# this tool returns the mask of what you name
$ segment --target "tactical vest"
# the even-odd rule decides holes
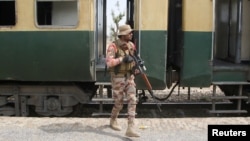
[[[134,63],[133,62],[129,63],[123,63],[123,62],[118,65],[114,67],[109,68],[109,71],[112,73],[117,74],[115,75],[122,74],[126,74],[131,73],[132,69],[134,65]],[[127,44],[128,48],[127,50],[123,50],[120,45],[119,40],[112,43],[116,44],[115,45],[117,50],[116,49],[116,53],[115,58],[124,57],[127,55],[132,54],[134,54],[134,49],[133,44],[132,42],[128,42]]]

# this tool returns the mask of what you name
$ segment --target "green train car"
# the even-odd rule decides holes
[[[109,0],[0,0],[0,115],[7,116],[29,116],[30,110],[42,116],[64,116],[82,111],[82,104],[88,104],[97,93],[98,89],[109,82],[109,77],[105,70],[105,56],[107,40],[107,20]],[[250,112],[241,108],[241,104],[249,104],[250,100],[250,39],[250,21],[249,12],[250,2],[246,0],[131,0],[123,0],[126,4],[126,21],[134,30],[134,39],[139,53],[148,68],[146,72],[154,90],[171,89],[176,83],[181,87],[204,87],[217,86],[226,93],[224,99],[238,100],[238,106],[236,110],[229,109],[222,111],[215,109],[215,102],[211,113],[243,113]],[[136,81],[138,90],[146,90],[147,88],[143,81],[138,77]],[[215,92],[212,96],[216,99]]]

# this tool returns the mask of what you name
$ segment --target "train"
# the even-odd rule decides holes
[[[41,116],[56,116],[61,117],[76,114],[84,108],[84,104],[91,102],[100,89],[106,87],[112,93],[108,84],[110,80],[109,75],[105,69],[105,57],[107,41],[107,20],[109,0],[24,0],[0,0],[0,116],[29,116],[32,111]],[[213,88],[219,87],[226,95],[219,98],[214,91],[211,95],[212,101],[211,113],[249,113],[250,93],[250,14],[250,0],[124,0],[126,9],[126,23],[133,28],[134,41],[139,54],[147,68],[146,73],[153,90],[171,89],[176,83],[181,87],[193,87],[204,88],[214,86]],[[229,99],[237,103],[236,109],[229,109],[223,110],[217,109],[215,101],[220,98]],[[140,77],[136,77],[137,90],[147,90],[147,86]],[[244,110],[242,104],[247,105]]]

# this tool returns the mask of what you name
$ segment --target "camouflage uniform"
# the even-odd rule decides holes
[[[112,108],[111,118],[116,119],[119,114],[120,111],[123,107],[123,100],[124,96],[126,96],[128,101],[128,119],[129,121],[133,121],[135,117],[136,105],[137,104],[136,97],[136,86],[134,80],[134,76],[135,75],[131,74],[132,68],[134,66],[134,62],[127,64],[123,63],[119,57],[123,57],[127,54],[129,54],[129,52],[133,54],[133,52],[135,48],[134,44],[131,42],[126,43],[127,47],[128,45],[128,50],[122,51],[120,47],[118,46],[122,46],[123,43],[118,40],[118,43],[113,43],[109,45],[107,51],[106,62],[111,74],[111,80],[113,92],[113,97],[115,102],[114,105],[113,110]],[[120,65],[118,69],[115,73],[115,67],[118,67],[118,65]]]
[[[111,74],[111,79],[113,91],[113,97],[115,101],[112,111],[110,121],[110,126],[112,129],[120,131],[121,129],[117,121],[117,118],[121,109],[123,108],[123,98],[126,94],[126,96],[128,100],[128,124],[127,129],[125,135],[129,137],[140,137],[140,136],[135,130],[134,123],[136,107],[137,102],[136,101],[136,86],[134,82],[134,76],[132,72],[133,71],[137,72],[135,68],[134,70],[135,63],[132,56],[134,55],[135,49],[135,45],[131,42],[130,41],[132,38],[133,32],[132,34],[133,29],[131,29],[130,25],[123,25],[119,27],[118,38],[120,38],[108,46],[106,57],[106,63],[108,67]]]

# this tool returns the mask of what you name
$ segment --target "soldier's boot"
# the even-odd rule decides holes
[[[113,130],[120,131],[121,131],[121,128],[117,121],[117,118],[119,114],[119,110],[113,108],[112,111],[111,117],[110,120],[110,126]]]
[[[121,128],[117,121],[117,118],[111,118],[110,121],[110,126],[112,129],[117,131],[121,131]]]
[[[129,137],[140,137],[140,135],[134,131],[135,129],[134,125],[134,121],[133,120],[129,120],[128,123],[127,131],[126,131],[125,135]]]

